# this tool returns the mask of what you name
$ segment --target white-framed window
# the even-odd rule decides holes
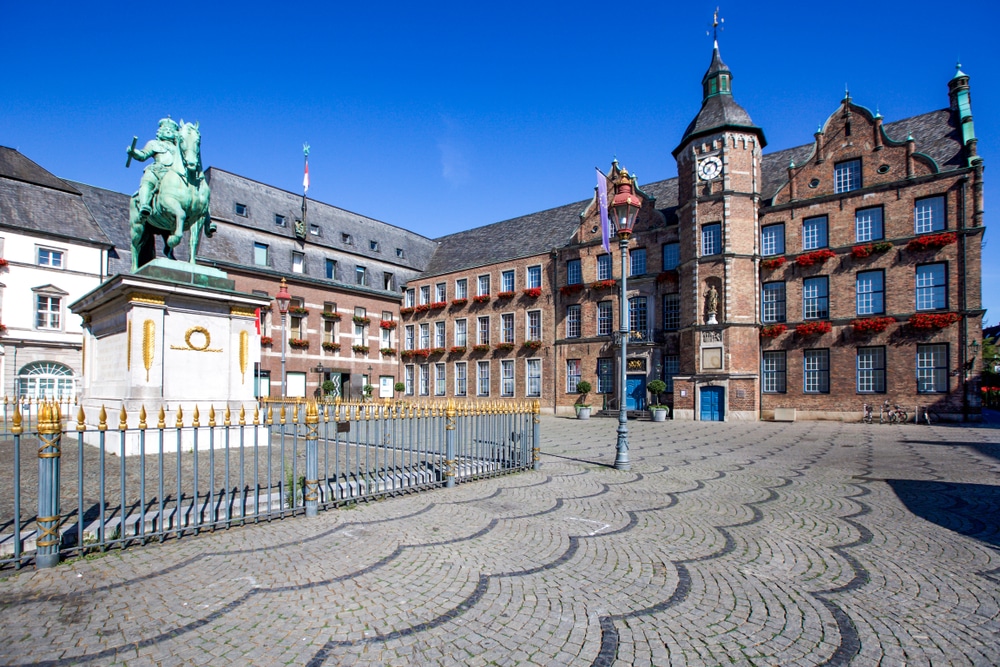
[[[762,226],[761,233],[761,252],[762,256],[782,255],[785,251],[784,223]]]
[[[610,280],[613,276],[613,264],[612,255],[608,254],[602,254],[597,257],[597,276],[598,280]]]
[[[540,310],[527,311],[527,339],[532,340],[541,340],[542,336],[542,331],[541,327],[542,319]]]
[[[643,296],[629,298],[629,303],[630,331],[635,332],[645,332],[648,328],[648,318],[647,297]]]
[[[268,245],[262,243],[256,242],[253,244],[254,258],[254,264],[258,266],[268,266]]]
[[[309,224],[309,231],[310,235],[317,236],[321,236],[321,230],[319,226],[315,224]]]
[[[680,329],[680,298],[679,294],[667,294],[663,296],[663,328],[668,331],[674,331]]]
[[[429,323],[421,323],[419,326],[419,349],[428,349],[430,346],[430,334]]]
[[[708,256],[718,254],[722,252],[722,244],[721,223],[710,223],[702,226],[702,256]]]
[[[404,374],[405,394],[410,396],[414,395],[414,365],[406,365],[404,368]]]
[[[411,350],[415,349],[415,330],[414,325],[406,325],[404,329],[405,334],[404,339],[404,350]]]
[[[325,259],[325,275],[326,279],[331,280],[338,280],[338,265],[337,261],[329,258]]]
[[[542,281],[542,268],[539,264],[527,267],[526,286],[528,288],[540,288]]]
[[[305,261],[304,254],[300,252],[294,251],[292,253],[292,272],[300,274],[304,273],[304,265]]]
[[[885,393],[885,347],[862,347],[857,349],[857,393]]]
[[[827,216],[817,216],[803,221],[802,228],[802,247],[804,251],[813,250],[826,247],[828,244],[827,221]]]
[[[246,204],[238,203],[234,203],[234,213],[239,216],[244,217],[248,217],[248,208]]]
[[[881,206],[855,210],[855,238],[856,242],[869,242],[883,239],[884,234],[883,223],[883,210]]]
[[[429,386],[430,370],[428,364],[421,364],[419,367],[419,393],[421,396],[425,396],[429,395]]]
[[[803,368],[804,374],[803,389],[804,393],[829,393],[829,349],[811,349],[803,351]]]
[[[605,357],[597,359],[597,393],[605,394],[614,392],[614,359]]]
[[[415,305],[415,291],[412,287],[405,290],[404,303],[404,307],[413,308]]]
[[[581,309],[580,305],[567,305],[566,328],[566,338],[579,338],[581,334]]]
[[[287,221],[285,216],[279,214],[275,214],[274,219],[275,217],[275,225],[281,227],[287,227]]]
[[[514,314],[512,313],[501,314],[501,343],[514,343]]]
[[[510,397],[514,396],[515,380],[515,375],[514,360],[501,360],[501,396],[506,397]]]
[[[856,311],[858,315],[868,315],[881,314],[885,312],[884,301],[884,272],[880,270],[859,272],[856,277]]]
[[[662,256],[663,270],[676,270],[679,264],[679,243],[667,243],[663,245],[662,252]]]
[[[603,301],[598,303],[598,327],[597,331],[598,335],[603,336],[611,335],[613,330],[613,303],[610,301]]]
[[[482,275],[478,277],[477,285],[478,289],[477,296],[483,296],[490,294],[490,275]]]
[[[922,234],[946,229],[945,208],[945,196],[934,196],[916,200],[914,206],[914,229],[916,234]]]
[[[400,248],[396,248],[395,250],[397,258],[405,258],[405,254],[404,249]]]
[[[490,396],[490,361],[479,361],[477,364],[477,396]]]
[[[63,269],[64,265],[65,251],[46,247],[37,247],[36,254],[36,262],[38,266]]]
[[[629,256],[630,276],[640,276],[646,273],[646,248],[634,248],[629,251]]]
[[[582,283],[582,276],[581,259],[572,259],[567,261],[567,285],[579,284]]]
[[[948,391],[948,346],[944,344],[934,344],[930,345],[918,345],[916,369],[917,377],[917,387],[919,393],[943,393]]]
[[[764,351],[762,361],[762,391],[765,393],[786,393],[786,353],[783,349],[778,351]]]
[[[946,272],[946,265],[942,263],[936,263],[916,266],[915,285],[916,289],[915,308],[918,311],[943,309],[947,307]]]
[[[466,278],[456,279],[455,286],[455,299],[468,299],[468,281]]]
[[[467,319],[456,319],[454,325],[455,336],[454,341],[455,346],[462,347],[467,347]]]
[[[347,233],[342,233],[341,235],[342,243],[346,245],[353,245],[353,240],[351,234]]]
[[[834,168],[834,192],[839,193],[848,192],[862,188],[861,167],[861,161],[857,159],[843,162],[837,163]]]
[[[446,329],[444,321],[439,321],[434,323],[435,330],[434,337],[434,347],[439,348],[445,347],[446,343]]]
[[[762,304],[762,321],[765,323],[775,323],[784,322],[786,318],[786,294],[785,283],[782,281],[763,283],[761,292]]]
[[[582,380],[581,369],[581,359],[568,359],[566,363],[566,392],[575,394],[577,391],[577,384]]]
[[[59,296],[43,294],[36,294],[36,313],[35,324],[37,329],[52,330],[61,330],[61,308],[62,298]]]
[[[369,243],[370,250],[374,252],[380,252],[379,242],[375,240],[370,240]]]
[[[531,397],[540,397],[541,393],[541,359],[534,358],[526,360],[526,396]]]
[[[394,291],[394,274],[387,272],[383,272],[383,289],[387,291]]]
[[[71,399],[77,394],[77,380],[74,376],[72,369],[60,363],[48,361],[39,361],[27,364],[18,374],[16,379],[18,383],[20,396],[36,399]]]
[[[455,373],[454,382],[455,385],[454,392],[456,396],[467,396],[467,362],[456,362],[454,366]]]
[[[429,285],[424,285],[420,287],[420,296],[419,305],[426,305],[430,303],[430,289],[431,289]]]
[[[436,363],[435,365],[434,396],[443,396],[446,392],[446,363]]]
[[[824,276],[820,277],[808,278],[803,281],[803,319],[824,319],[829,317],[828,277]]]
[[[515,288],[515,274],[514,270],[506,270],[501,273],[501,291],[508,292],[513,292]]]
[[[477,339],[479,345],[490,345],[490,316],[482,316],[478,318]]]
[[[356,266],[356,284],[361,285],[368,285],[367,276],[367,271],[365,267],[361,266]]]
[[[440,282],[435,285],[435,302],[441,303],[447,300],[446,282]]]

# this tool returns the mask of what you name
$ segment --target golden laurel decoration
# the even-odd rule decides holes
[[[130,371],[131,367],[132,336],[131,323],[130,320],[126,322],[127,352],[127,370]]]
[[[186,332],[184,339],[186,346],[171,345],[171,349],[176,350],[189,350],[203,352],[222,352],[222,350],[217,348],[210,348],[211,342],[211,336],[209,332],[205,327],[199,326],[189,328]],[[197,333],[204,336],[204,342],[201,346],[195,345],[192,341],[192,336]]]
[[[249,332],[245,330],[240,331],[239,348],[239,362],[241,373],[241,384],[245,384],[245,376],[248,362],[249,342]]]
[[[152,365],[155,347],[155,322],[150,319],[144,320],[143,331],[143,361],[146,372],[146,381],[149,382],[149,372]]]

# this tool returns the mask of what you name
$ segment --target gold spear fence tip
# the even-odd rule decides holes
[[[210,405],[209,416],[209,427],[216,427],[216,413],[214,407],[214,405]]]
[[[305,422],[313,424],[318,423],[318,406],[316,400],[311,400],[306,404],[305,411]]]
[[[143,404],[140,408],[139,418],[139,422],[138,429],[143,430],[147,428],[147,422],[146,424],[147,414]]]
[[[176,418],[176,427],[180,429],[183,425],[183,413],[182,406],[178,405],[177,409]]]
[[[283,404],[280,409],[279,418],[282,425],[286,423],[285,407]]]
[[[162,429],[166,428],[165,419],[165,408],[161,405],[159,410],[158,417],[157,428]]]
[[[79,406],[77,414],[77,425],[76,427],[77,431],[83,431],[86,429],[85,418],[85,414],[82,406]]]
[[[200,413],[199,408],[196,403],[193,410],[193,415],[192,426],[196,428],[200,427]]]
[[[231,426],[231,411],[228,405],[227,405],[224,412],[224,426]]]
[[[127,422],[127,414],[123,404],[120,410],[119,417],[119,424],[118,428],[122,431],[127,430],[128,427]]]
[[[106,431],[108,427],[107,424],[107,411],[103,403],[99,412],[98,419],[99,421],[98,426],[98,430],[102,431]]]
[[[246,413],[245,406],[241,404],[239,415],[239,425],[246,425]]]

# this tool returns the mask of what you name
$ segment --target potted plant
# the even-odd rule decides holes
[[[406,386],[404,382],[396,382],[393,387],[396,393],[401,393],[405,392]]]
[[[660,395],[666,391],[668,385],[663,381],[658,379],[651,382],[647,385],[647,390],[651,395],[653,399],[653,403],[649,406],[653,417],[653,422],[664,422],[669,412],[669,407],[665,405],[660,404]]]
[[[586,395],[592,390],[592,385],[586,381],[579,381],[576,386],[576,390],[580,397],[575,405],[578,419],[589,419],[591,415],[591,405],[583,402],[586,398]]]
[[[374,389],[373,385],[367,384],[363,386],[362,390],[364,394],[364,400],[369,401],[371,400]]]
[[[321,387],[324,393],[324,395],[329,396],[333,395],[336,390],[336,384],[331,380],[327,380],[322,383]]]

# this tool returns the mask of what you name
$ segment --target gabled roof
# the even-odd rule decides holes
[[[61,191],[73,194],[80,194],[65,181],[57,177],[23,155],[15,149],[0,146],[0,177],[6,178]]]
[[[129,216],[129,195],[112,191],[73,181],[67,181],[80,192],[88,209],[103,232],[115,247],[109,259],[109,275],[131,272],[131,240]]]

